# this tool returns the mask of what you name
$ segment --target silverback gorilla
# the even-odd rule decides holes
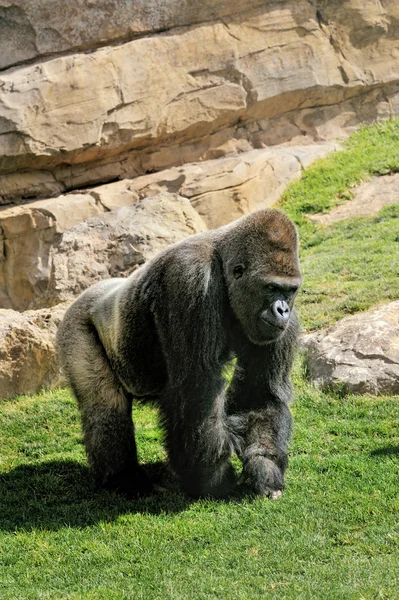
[[[225,497],[237,482],[235,472],[229,461],[232,452],[236,452],[243,464],[242,478],[255,493],[272,498],[279,497],[283,488],[291,426],[289,406],[291,387],[289,377],[299,326],[293,305],[301,280],[299,268],[297,234],[293,224],[281,211],[264,209],[250,214],[226,226],[193,236],[167,248],[128,277],[107,280],[94,285],[82,294],[68,310],[59,328],[57,338],[61,364],[79,403],[87,455],[98,484],[130,498],[150,494],[153,484],[138,462],[132,417],[132,399],[153,400],[159,406],[170,465],[179,478],[182,489],[192,496]],[[234,376],[227,390],[223,372],[232,358],[236,359]]]

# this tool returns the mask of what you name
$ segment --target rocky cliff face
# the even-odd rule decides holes
[[[0,78],[0,195],[2,203],[53,194],[122,177],[133,177],[154,170],[285,142],[319,141],[339,136],[359,124],[399,113],[399,3],[395,0],[314,0],[242,0],[205,2],[172,0],[166,3],[155,0],[86,2],[82,0],[0,0],[1,58],[3,69]]]

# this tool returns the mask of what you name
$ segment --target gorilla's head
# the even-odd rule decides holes
[[[223,261],[224,276],[227,286],[231,306],[249,339],[256,344],[262,345],[275,340],[281,336],[288,326],[295,298],[301,283],[298,255],[298,239],[295,227],[288,217],[278,210],[263,209],[244,217],[232,227],[228,226],[223,230],[220,253]]]

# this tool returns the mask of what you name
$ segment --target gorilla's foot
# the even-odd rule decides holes
[[[135,499],[150,496],[154,491],[153,485],[150,479],[144,470],[139,465],[136,469],[128,468],[109,476],[105,482],[101,487],[110,491],[114,491],[120,495],[127,499]]]
[[[282,472],[278,466],[271,460],[263,456],[254,456],[245,465],[243,471],[243,479],[252,489],[255,493],[261,496],[267,497],[273,500],[280,498],[284,487],[284,477]]]

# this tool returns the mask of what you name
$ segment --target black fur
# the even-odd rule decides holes
[[[170,464],[178,476],[183,489],[192,496],[224,497],[233,488],[237,479],[228,459],[235,450],[243,461],[243,476],[257,494],[271,496],[283,489],[291,422],[288,405],[291,395],[289,376],[299,327],[293,305],[300,282],[296,231],[291,221],[277,210],[260,210],[222,228],[194,236],[165,250],[126,279],[113,279],[96,284],[79,297],[68,310],[58,332],[57,338],[62,366],[79,403],[88,458],[99,485],[116,490],[129,497],[151,493],[152,483],[138,464],[131,411],[132,398],[154,398],[160,409]],[[226,393],[223,372],[234,356],[237,360],[233,380]]]

